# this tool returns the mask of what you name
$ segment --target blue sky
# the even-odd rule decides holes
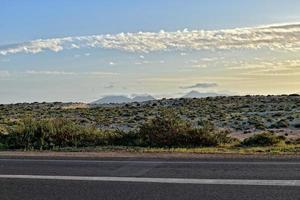
[[[60,0],[42,1],[34,0],[20,1],[2,0],[0,7],[0,103],[43,101],[80,101],[89,102],[105,95],[116,94],[132,95],[148,93],[158,97],[178,97],[192,89],[202,92],[213,92],[233,94],[275,94],[299,92],[300,62],[298,58],[300,42],[300,0],[259,0],[245,1],[231,0],[224,1],[200,0],[164,0],[145,1],[139,0],[82,1]],[[200,83],[215,83],[208,87],[201,87]]]
[[[139,0],[132,0],[128,1],[120,0],[101,1],[97,0],[82,1],[62,0],[41,1],[35,0],[2,0],[0,4],[1,29],[0,36],[0,43],[3,44],[19,42],[42,38],[60,37],[74,35],[86,35],[104,33],[132,32],[143,31],[175,30],[187,28],[194,29],[212,29],[236,27],[250,26],[264,24],[292,21],[299,21],[299,16],[300,2],[296,0],[281,1],[279,0],[228,0],[224,1],[212,0],[190,0],[186,1],[182,0],[155,0],[151,1]]]

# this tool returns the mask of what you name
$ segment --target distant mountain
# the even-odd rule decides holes
[[[122,95],[118,96],[116,95],[112,95],[110,96],[106,96],[100,99],[93,102],[91,103],[94,104],[102,104],[117,103],[115,104],[120,103],[126,103],[131,102],[131,99],[125,96],[120,96]]]
[[[126,103],[135,102],[142,102],[146,101],[155,100],[155,98],[150,95],[146,95],[136,96],[132,98],[127,97],[122,95],[112,95],[110,96],[106,96],[96,101],[92,102],[92,104],[111,104],[109,103],[116,104]]]
[[[156,100],[153,96],[149,95],[143,95],[145,96],[140,95],[142,96],[136,96],[132,98],[132,101],[135,102],[142,102],[147,101]]]
[[[184,98],[203,98],[208,97],[223,96],[228,96],[224,94],[215,93],[211,92],[207,93],[201,93],[197,91],[193,90],[194,91],[191,91],[185,95],[181,97]]]

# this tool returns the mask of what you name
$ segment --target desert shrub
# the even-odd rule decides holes
[[[296,97],[300,96],[299,94],[289,94],[289,96],[293,96]]]
[[[300,123],[296,123],[298,124],[294,124],[295,129],[296,128],[300,128]]]
[[[140,127],[138,134],[140,141],[140,145],[148,146],[169,147],[180,147],[203,146],[216,146],[222,144],[231,142],[232,138],[228,137],[228,132],[217,131],[210,123],[207,127],[205,124],[202,128],[193,128],[190,123],[187,122],[178,117],[174,112],[163,112],[160,116],[156,116],[155,118],[144,124]]]
[[[116,131],[106,132],[104,140],[105,144],[103,145],[111,145],[128,146],[135,146],[139,145],[140,141],[136,132],[130,131],[132,132],[125,132],[118,130]]]
[[[5,127],[4,129],[4,127],[0,125],[0,134],[6,134],[7,131]]]
[[[265,133],[257,134],[256,134],[250,137],[245,139],[245,140],[241,142],[241,145],[246,146],[271,146],[276,145],[280,143],[285,140],[285,137],[283,136],[277,136],[273,133],[269,132],[263,132]]]
[[[296,145],[300,144],[300,138],[298,138],[296,139],[290,140],[290,144],[295,144]]]
[[[9,134],[0,136],[0,142],[6,146],[11,149],[50,149],[56,147],[79,147],[94,146],[98,145],[105,144],[105,139],[108,133],[97,129],[93,127],[86,127],[78,125],[71,121],[66,119],[60,118],[55,119],[35,120],[31,118],[26,118],[21,121],[16,127],[12,127],[9,131]]]
[[[270,128],[288,128],[289,126],[289,122],[287,120],[283,119],[282,119],[277,122],[273,124],[272,124]]]
[[[227,144],[232,142],[235,141],[234,139],[228,136],[229,135],[229,131],[221,131],[216,129],[210,130],[203,128],[196,128],[198,129],[193,129],[187,132],[186,137],[189,139],[184,141],[187,143],[182,143],[184,147],[185,146],[217,146],[223,144]]]
[[[7,147],[5,144],[0,143],[0,150],[4,150],[8,148]]]

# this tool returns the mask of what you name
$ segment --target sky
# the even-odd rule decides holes
[[[71,102],[90,102],[107,95],[124,95],[131,96],[145,94],[150,94],[158,98],[165,97],[179,97],[192,90],[232,95],[260,94],[262,95],[300,93],[300,0],[223,0],[154,0],[150,1],[142,0],[91,0],[87,1],[57,0],[46,1],[32,0],[1,0],[0,5],[0,103],[56,101]]]

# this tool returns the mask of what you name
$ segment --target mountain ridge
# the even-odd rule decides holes
[[[148,94],[144,94],[146,95],[137,95],[132,97],[128,97],[124,95],[111,95],[105,96],[91,103],[92,104],[120,104],[124,103],[141,102],[156,100],[158,100],[152,96]],[[201,98],[210,97],[223,96],[227,96],[229,95],[219,93],[211,92],[206,92],[202,93],[195,90],[193,90],[178,98]]]
[[[189,92],[183,96],[181,97],[184,98],[201,98],[210,97],[223,96],[227,96],[229,95],[219,93],[211,92],[206,92],[202,93],[195,90],[193,90]]]
[[[92,104],[119,104],[126,103],[139,102],[143,102],[147,101],[156,100],[153,96],[149,95],[139,95],[132,97],[131,98],[124,95],[107,95],[109,96],[105,96],[91,103]]]

